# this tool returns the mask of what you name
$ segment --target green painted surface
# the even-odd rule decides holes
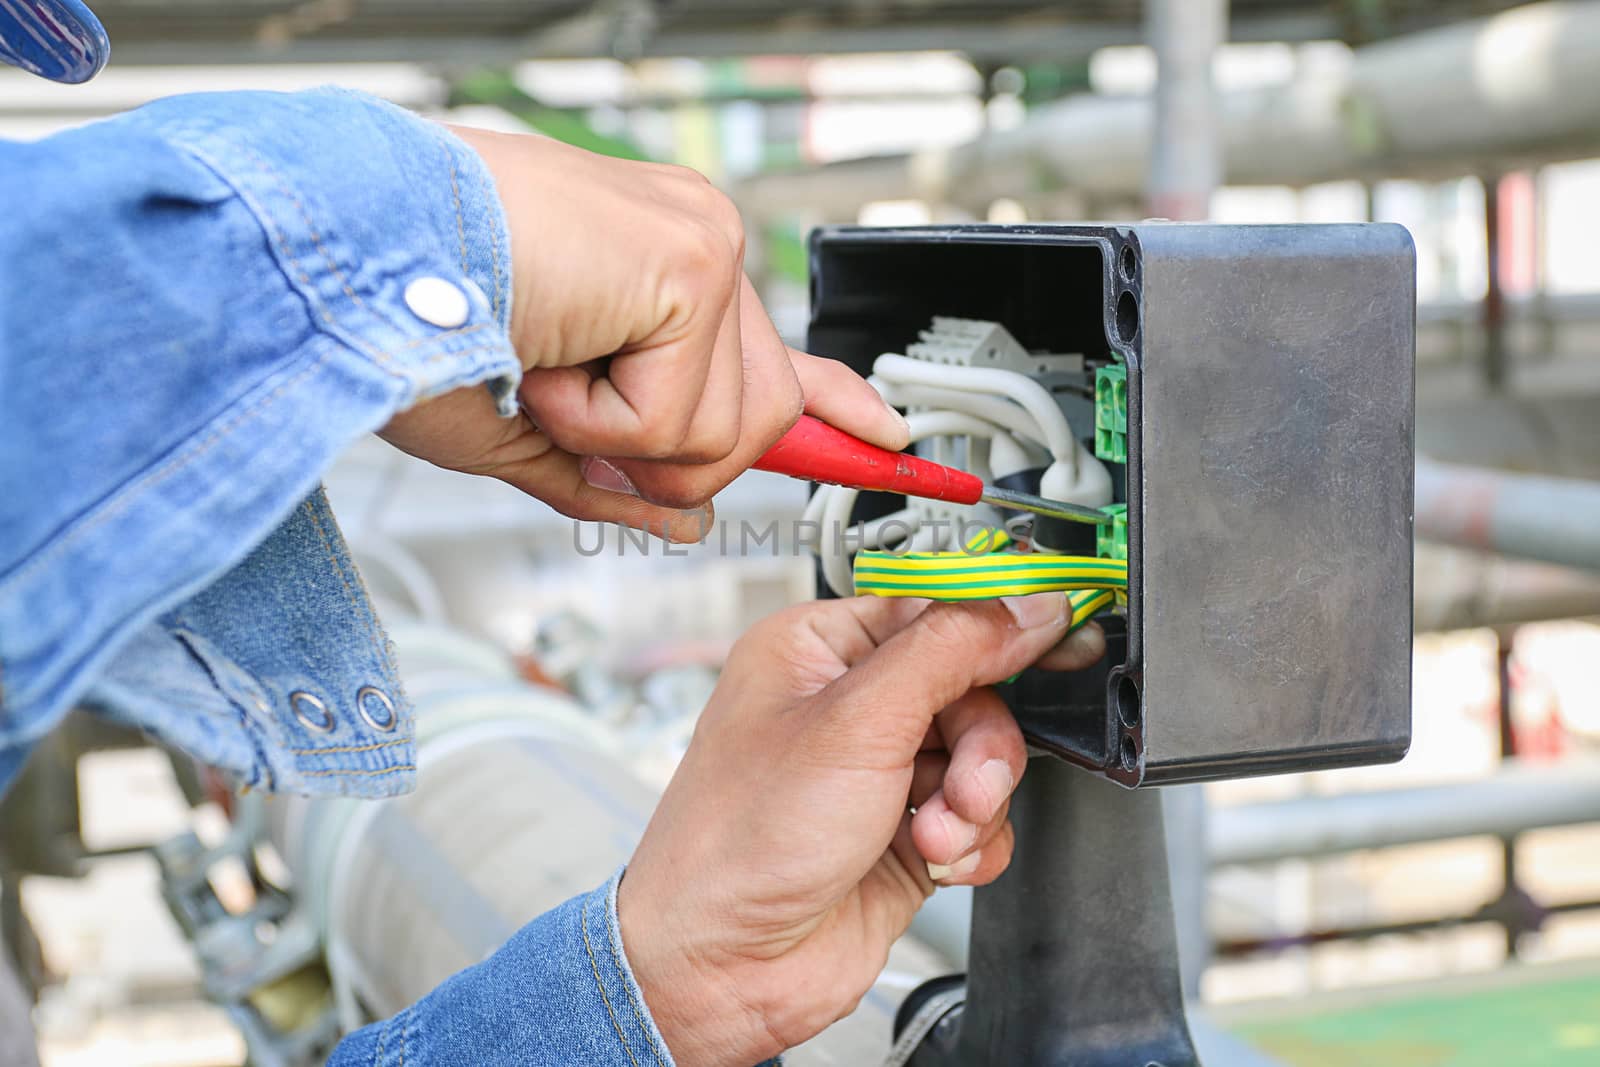
[[[481,70],[460,77],[452,83],[451,100],[452,104],[480,104],[500,107],[534,129],[550,137],[600,154],[634,160],[649,160],[648,154],[630,140],[605,134],[594,129],[579,112],[546,108],[518,87],[509,73],[495,70]]]
[[[775,274],[794,282],[805,283],[809,275],[809,252],[805,236],[796,220],[786,219],[767,225],[763,230],[769,266]]]
[[[1406,998],[1302,1018],[1238,1026],[1238,1034],[1291,1067],[1595,1067],[1600,1067],[1600,975],[1534,983],[1447,996]]]

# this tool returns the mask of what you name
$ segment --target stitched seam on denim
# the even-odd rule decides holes
[[[382,677],[394,696],[404,702],[405,698],[403,684],[398,676],[391,643],[388,639],[359,568],[347,554],[348,571],[351,575],[368,619],[368,624]],[[337,521],[327,500],[324,490],[318,494],[337,533]]]
[[[498,323],[478,323],[473,325],[439,332],[431,335],[415,338],[405,343],[394,346],[386,351],[393,353],[407,350],[435,342],[446,338],[467,335],[493,327],[498,326]]]
[[[378,1067],[382,1067],[383,1054],[387,1041],[388,1034],[390,1029],[394,1024],[394,1020],[391,1020],[381,1027],[379,1033],[379,1041],[374,1056],[373,1062]]]
[[[356,777],[375,777],[403,771],[415,770],[417,766],[413,763],[403,763],[386,768],[371,770],[361,770],[331,769],[300,772],[302,777],[349,776]]]
[[[322,543],[329,562],[339,576],[348,602],[355,615],[364,621],[373,650],[379,660],[380,664],[384,663],[384,653],[370,599],[366,598],[365,589],[359,598],[347,574],[345,564],[338,557],[333,544],[322,522],[314,496],[306,500],[303,505]],[[386,681],[388,673],[385,669]]]
[[[252,727],[248,710],[225,692],[211,667],[180,631],[194,632],[194,628],[175,611],[172,616],[176,628],[169,631],[173,639],[179,643],[187,654],[200,668],[217,691],[237,713],[242,731],[255,752],[257,765],[264,772],[266,790],[272,791],[276,778],[269,757],[259,742],[255,731]]]
[[[273,180],[280,191],[297,209],[315,248],[320,254],[324,263],[340,284],[343,292],[359,309],[366,306],[324,244],[308,209],[289,184],[267,161],[246,144],[242,143],[236,146],[241,152],[256,162],[258,169]]]
[[[469,275],[464,217],[459,188],[457,169],[454,154],[441,138],[440,143],[446,154],[456,221],[460,268],[464,277]]]
[[[346,588],[357,594],[359,609],[365,617],[382,678],[394,695],[404,701],[403,685],[396,672],[393,651],[374,608],[371,596],[358,567],[347,556],[344,563],[334,560],[343,577],[353,577],[353,590],[350,582],[346,579]],[[332,560],[334,556],[333,539],[327,532],[318,513],[319,509],[314,508],[312,512],[313,522]],[[337,527],[324,491],[320,491],[312,498],[320,500],[330,519]]]
[[[340,325],[330,309],[317,293],[315,285],[306,269],[295,255],[282,228],[269,216],[265,221],[285,258],[293,267],[303,287],[304,296],[317,310],[319,317],[329,326]],[[277,181],[280,189],[296,206],[305,220],[314,243],[346,292],[358,308],[368,310],[322,246],[304,208],[279,178],[268,169],[262,160],[259,166]],[[382,351],[360,337],[353,336],[349,339],[357,349],[370,356],[382,366],[393,368],[397,365],[389,357],[390,353],[399,349]],[[437,340],[447,335],[466,332],[467,327],[414,339],[400,347],[406,349]],[[463,352],[443,352],[423,360],[424,366]]]
[[[326,246],[306,205],[280,173],[266,160],[247,146],[241,145],[240,149],[256,162],[259,169],[273,180],[280,191],[298,210],[307,232],[327,268],[339,282],[343,292],[357,307],[384,318],[362,300]],[[454,156],[452,152],[448,155],[452,194],[455,208],[459,246],[460,265],[463,275],[468,275],[466,246],[463,215]],[[444,336],[471,332],[489,324],[479,324],[473,327],[464,327],[416,339],[400,348],[408,348],[427,343]],[[296,263],[306,285],[312,285],[303,268]],[[373,350],[374,357],[385,363],[384,356]],[[450,354],[442,353],[429,360],[433,361]],[[285,244],[285,255],[290,254]],[[400,349],[390,348],[390,353]]]
[[[413,743],[413,738],[402,738],[384,742],[364,745],[348,746],[337,746],[321,748],[296,748],[287,750],[294,755],[315,755],[368,752]]]
[[[460,265],[464,275],[470,277],[464,222],[464,213],[457,180],[456,153],[449,140],[450,134],[440,129],[436,136],[446,155],[449,165],[459,241]],[[494,286],[494,293],[491,304],[491,313],[498,325],[504,300],[498,236],[499,225],[489,224],[491,246],[491,267]],[[498,202],[497,194],[491,194],[486,164],[480,162],[477,171],[480,193],[487,201],[494,196],[493,202]]]
[[[634,1067],[638,1067],[638,1062],[629,1045],[619,1020],[612,1006],[600,974],[598,962],[590,941],[587,924],[588,899],[585,897],[580,907],[580,930],[596,985],[619,1040]]]
[[[188,143],[180,143],[180,147],[197,158],[237,192],[260,226],[267,231],[301,283],[300,293],[322,321],[333,328],[341,325],[318,294],[309,275],[292,250],[285,233],[266,206],[256,202],[249,191],[241,188],[230,178],[228,170],[212,160],[208,153]],[[434,333],[386,350],[380,350],[358,337],[339,338],[345,343],[368,355],[379,363],[404,377],[403,370],[395,370],[395,364],[387,357],[392,353],[451,336],[469,332],[486,324]],[[304,208],[278,175],[257,154],[245,150],[264,172],[270,176],[301,212],[316,239],[316,235]],[[330,261],[330,265],[346,291],[359,306],[368,311],[342,275]],[[423,366],[466,352],[442,352],[423,360]],[[326,261],[328,254],[318,242],[318,246]]]
[[[53,544],[41,549],[37,555],[12,574],[0,587],[17,582],[60,553],[66,546],[127,508],[135,498],[172,476],[202,455],[249,417],[259,414],[260,410],[315,371],[327,360],[330,353],[324,352],[265,397],[254,400],[228,418],[223,424],[212,429],[198,442],[191,445],[185,455],[150,473],[147,477],[123,487],[119,499],[110,503],[82,526],[64,532]]]
[[[605,924],[613,962],[619,974],[624,976],[623,985],[636,1022],[646,1037],[653,1059],[659,1064],[663,1064],[663,1057],[655,1039],[652,1029],[635,990],[635,983],[626,979],[627,971],[617,941],[616,924],[610,921],[608,916],[608,920]]]
[[[494,290],[492,313],[497,323],[500,321],[501,312],[504,305],[504,293],[498,236],[500,230],[496,220],[489,225],[491,244],[491,259]],[[480,195],[487,201],[498,202],[498,194],[491,187],[487,174],[487,166],[479,168]]]
[[[411,1023],[410,1015],[406,1015],[401,1027],[401,1041],[398,1067],[404,1067]]]

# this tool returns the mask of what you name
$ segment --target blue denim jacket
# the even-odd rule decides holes
[[[520,368],[509,338],[509,232],[489,174],[476,154],[442,128],[359,93],[324,90],[298,94],[237,93],[179,97],[34,144],[0,143],[0,617],[0,791],[15,776],[32,744],[78,704],[134,725],[259,789],[383,796],[409,789],[415,772],[412,714],[380,626],[317,482],[339,451],[414,402],[466,385],[486,384],[507,414]],[[348,1036],[330,1061],[341,1065],[670,1064],[620,946],[612,883],[538,918],[484,962],[463,972],[399,1016]],[[468,295],[464,323],[406,299],[407,286],[421,278]]]

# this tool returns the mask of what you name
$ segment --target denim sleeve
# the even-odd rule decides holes
[[[670,1067],[674,1062],[649,1014],[622,949],[616,910],[619,874],[603,887],[562,904],[525,926],[488,959],[455,975],[414,1005],[390,1019],[352,1033],[333,1052],[328,1067],[569,1067]]]
[[[508,231],[491,178],[477,155],[441,127],[367,96],[338,89],[293,94],[231,93],[177,97],[35,143],[0,146],[0,356],[0,749],[0,769],[57,722],[133,635],[228,572],[311,495],[326,467],[346,445],[419,400],[466,385],[487,383],[506,414],[520,368],[507,332],[511,286]]]

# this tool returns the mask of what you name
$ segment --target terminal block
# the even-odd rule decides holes
[[[1022,346],[1002,324],[992,321],[944,316],[933,316],[931,326],[918,332],[918,341],[906,347],[905,353],[908,357],[935,363],[972,367],[986,367],[1027,373],[1047,383],[1052,375],[1081,373],[1085,367],[1082,355],[1031,352]]]
[[[1127,463],[1127,368],[1119,362],[1097,368],[1095,375],[1095,455],[1104,462]]]
[[[1097,557],[1124,560],[1128,559],[1127,538],[1126,504],[1109,505],[1102,509],[1109,520],[1097,527]]]
[[[1082,672],[1025,671],[1005,696],[1031,744],[1130,787],[1387,762],[1404,755],[1410,740],[1412,501],[1415,339],[1415,252],[1406,230],[1386,224],[1251,226],[1146,222],[1134,224],[963,225],[898,228],[823,227],[812,237],[810,349],[842,360],[861,373],[926,330],[908,356],[1024,370],[1048,390],[1082,444],[1107,464],[1120,514],[1100,526],[1032,531],[1035,542],[1072,554],[1126,557],[1128,565],[1126,613],[1101,615],[1109,652],[1099,665]],[[906,505],[882,498],[859,501],[856,522]],[[950,463],[981,461],[955,451]]]

